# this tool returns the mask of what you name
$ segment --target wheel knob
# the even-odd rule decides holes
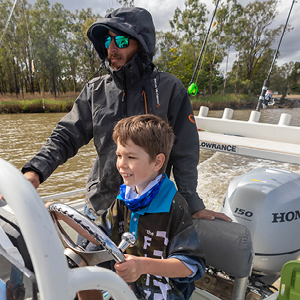
[[[121,252],[125,252],[126,249],[130,246],[135,244],[136,240],[134,236],[130,232],[126,232],[122,234],[122,239],[118,247]]]

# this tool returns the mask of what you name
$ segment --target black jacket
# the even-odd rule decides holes
[[[128,28],[127,22],[138,22],[130,29],[136,31],[135,36],[138,40],[142,51],[135,55],[131,61],[116,71],[111,68],[106,58],[102,58],[102,48],[95,42],[95,38],[90,35],[95,26],[109,23],[106,19],[98,21],[88,30],[88,35],[93,42],[109,74],[93,80],[86,85],[77,99],[71,111],[59,122],[44,146],[40,150],[36,156],[21,169],[23,173],[30,170],[36,171],[40,176],[41,182],[47,179],[56,168],[75,155],[80,147],[86,144],[93,138],[98,155],[88,178],[87,183],[86,203],[91,212],[96,216],[108,208],[118,193],[122,180],[116,168],[116,146],[111,138],[114,125],[121,119],[128,116],[149,113],[154,114],[169,122],[173,129],[176,137],[175,142],[169,161],[166,173],[169,177],[172,166],[175,180],[179,191],[186,199],[192,213],[205,208],[204,204],[196,193],[197,181],[197,166],[199,158],[199,144],[198,135],[188,94],[179,79],[168,73],[154,71],[151,60],[154,53],[155,42],[154,27],[152,21],[148,23],[146,17],[125,20],[124,27],[117,22],[119,30],[125,32]],[[138,8],[126,8],[139,12],[149,12]],[[141,27],[144,31],[147,26],[147,34],[140,34]],[[128,18],[135,16],[130,14]]]

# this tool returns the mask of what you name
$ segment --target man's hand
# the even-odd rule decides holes
[[[29,171],[29,172],[24,173],[24,175],[26,178],[26,179],[30,181],[36,190],[38,188],[40,184],[39,175],[33,171]]]
[[[213,210],[204,209],[202,210],[198,211],[191,216],[196,219],[196,218],[203,219],[211,220],[220,219],[230,222],[233,220],[223,213],[217,212],[211,211]]]

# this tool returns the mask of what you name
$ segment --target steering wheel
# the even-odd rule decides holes
[[[71,267],[84,266],[88,265],[92,266],[107,261],[114,260],[117,262],[122,262],[126,259],[123,253],[130,245],[135,245],[135,238],[131,233],[127,232],[122,235],[122,240],[118,247],[116,245],[104,232],[89,219],[76,210],[71,207],[61,203],[53,203],[47,206],[58,232],[65,249],[64,254],[68,257],[69,263]],[[59,220],[62,220],[77,232],[85,237],[91,242],[102,246],[103,250],[89,252],[74,242],[63,228]]]

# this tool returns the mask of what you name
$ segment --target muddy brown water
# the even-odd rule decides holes
[[[46,141],[51,132],[59,120],[63,117],[64,113],[54,113],[50,114],[22,114],[0,115],[0,157],[13,165],[19,169],[37,152]],[[215,210],[219,210],[229,183],[234,177],[258,167],[273,167],[286,169],[300,174],[300,167],[295,165],[245,157],[210,151],[205,150],[201,150],[198,168],[198,192],[208,208]],[[84,188],[88,175],[96,156],[93,140],[89,144],[81,148],[77,155],[58,168],[38,189],[39,196],[45,196],[69,191]],[[272,109],[262,110],[261,122],[277,124],[282,113],[288,113],[292,115],[291,125],[296,126],[300,126],[300,109]],[[248,120],[251,112],[250,110],[236,110],[233,115],[233,119],[244,120]],[[223,111],[210,111],[208,116],[215,117],[222,117]],[[72,200],[77,197],[71,197],[64,200]]]

